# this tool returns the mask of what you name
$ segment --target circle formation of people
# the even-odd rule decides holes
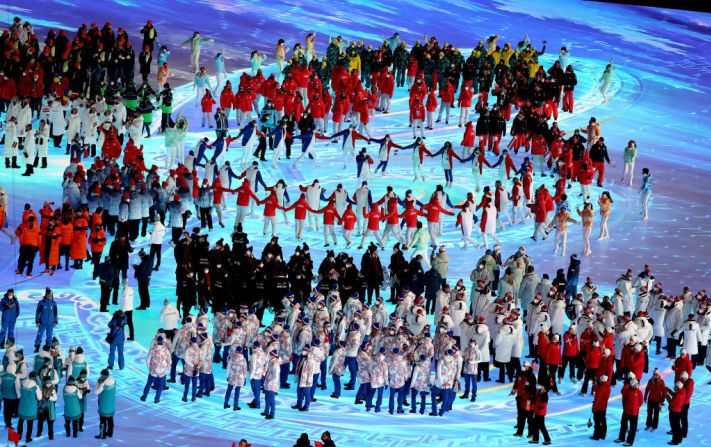
[[[329,36],[325,57],[317,57],[315,32],[289,50],[282,39],[275,45],[275,73],[265,78],[262,71],[266,56],[255,50],[234,91],[225,66],[224,50],[216,55],[214,79],[199,62],[203,44],[215,42],[196,33],[183,44],[191,50],[196,105],[202,113],[201,126],[215,129],[215,141],[203,137],[185,156],[185,141],[190,125],[184,112],[173,117],[168,47],[157,44],[158,34],[150,19],[141,30],[140,86],[134,82],[136,57],[126,29],[81,25],[74,37],[50,29],[41,45],[30,24],[17,18],[0,39],[0,112],[5,114],[3,142],[6,169],[25,167],[24,177],[48,167],[49,143],[66,157],[61,207],[47,200],[37,213],[28,202],[14,234],[7,230],[9,197],[1,191],[1,230],[20,245],[17,274],[30,277],[37,257],[47,276],[91,263],[92,276],[101,287],[100,312],[119,305],[108,326],[109,359],[93,391],[98,395],[101,439],[113,436],[116,386],[113,365],[124,368],[124,340],[134,340],[133,312],[150,308],[150,276],[159,270],[164,244],[172,247],[176,263],[176,305],[166,298],[147,358],[148,378],[141,401],[154,389],[156,404],[169,383],[182,382],[184,403],[207,397],[216,389],[212,365],[226,369],[225,409],[240,411],[240,397],[249,379],[250,409],[263,409],[265,419],[274,419],[278,390],[296,386],[295,410],[305,412],[332,378],[331,399],[340,399],[342,390],[356,390],[355,403],[377,413],[385,408],[391,414],[408,412],[440,417],[452,409],[456,396],[476,402],[478,381],[489,382],[492,359],[500,383],[512,382],[518,413],[515,436],[529,435],[531,443],[551,444],[545,421],[550,396],[565,377],[593,394],[594,440],[607,437],[606,413],[611,387],[621,382],[623,413],[616,442],[634,444],[640,409],[647,402],[646,430],[656,431],[662,406],[668,401],[672,445],[686,437],[695,365],[711,365],[707,348],[711,319],[706,292],[666,293],[648,265],[636,277],[631,269],[618,278],[613,296],[601,296],[589,277],[578,291],[581,259],[572,254],[568,270],[539,276],[524,246],[503,259],[497,230],[532,220],[534,242],[555,231],[554,250],[566,257],[568,223],[577,223],[567,192],[575,181],[580,185],[583,255],[590,255],[594,217],[590,184],[602,187],[609,156],[597,119],[567,135],[556,123],[559,111],[573,113],[576,75],[565,47],[547,71],[539,61],[547,46],[538,51],[527,37],[514,46],[490,35],[465,57],[459,49],[429,36],[410,47],[396,33],[376,47]],[[36,310],[33,370],[14,338],[20,304],[12,288],[2,298],[2,393],[5,425],[31,441],[34,421],[40,437],[46,421],[51,440],[61,379],[66,436],[83,431],[90,371],[81,346],[72,347],[66,357],[53,331],[59,320],[52,292],[48,287]],[[259,169],[270,150],[272,168],[292,157],[292,144],[301,141],[292,166],[320,158],[317,140],[341,145],[343,168],[355,164],[356,189],[351,194],[343,184],[328,192],[315,180],[299,187],[299,198],[292,202],[284,180],[267,186]],[[377,144],[376,174],[386,175],[391,153],[411,151],[413,181],[424,180],[423,165],[428,158],[439,158],[445,179],[424,202],[409,190],[400,195],[390,186],[377,201],[368,185],[374,160],[357,141]],[[446,216],[455,214],[464,247],[482,247],[471,235],[478,234],[486,251],[471,273],[470,283],[449,281],[447,249],[438,243]],[[287,224],[292,210],[296,241],[301,241],[306,227],[318,231],[321,219],[325,246],[338,247],[337,226],[348,250],[356,242],[363,252],[359,267],[350,252],[328,251],[317,268],[306,243],[298,244],[287,262],[278,241],[278,213]],[[396,143],[390,135],[372,137],[370,119],[389,112],[396,92],[407,92],[413,141]],[[463,128],[462,142],[430,150],[424,141],[443,120]],[[474,190],[455,205],[447,191],[454,183],[455,160],[471,166]],[[237,194],[232,238],[209,242],[214,212],[222,228],[227,194]],[[272,235],[257,258],[242,224],[262,206],[263,236]],[[165,172],[145,158],[142,141],[158,131],[165,138]],[[655,369],[644,387],[651,348],[661,355],[663,342],[674,373],[673,388],[665,385],[666,372]],[[599,239],[606,239],[613,199],[605,190],[596,200],[601,218]],[[645,167],[640,188],[641,218],[648,219],[653,177]],[[637,149],[634,140],[625,147],[622,180],[632,186]],[[614,61],[610,61],[598,82],[604,102],[614,77]],[[138,238],[147,241],[150,253],[140,250],[129,282],[129,259]],[[499,170],[496,185],[480,185],[485,167]],[[397,239],[386,268],[379,253],[390,239]],[[242,146],[236,173],[228,157],[229,146]],[[149,82],[157,48],[157,90]],[[138,287],[140,306],[134,307],[133,279]],[[161,110],[160,125],[153,125],[154,110]],[[542,181],[551,176],[554,194]],[[511,138],[504,148],[499,145],[508,131]]]

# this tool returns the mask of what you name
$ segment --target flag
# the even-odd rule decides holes
[[[322,443],[318,441],[314,441],[314,443],[315,447],[323,447],[323,444]]]
[[[16,447],[17,447],[19,443],[21,440],[21,435],[17,432],[11,428],[10,428],[8,432],[8,441],[14,443]]]

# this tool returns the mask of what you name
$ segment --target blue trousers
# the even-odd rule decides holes
[[[261,396],[261,389],[262,379],[251,379],[250,382],[251,389],[254,397],[253,396],[253,401],[256,405],[256,408],[260,408],[261,404],[260,398]]]
[[[275,397],[276,393],[273,391],[265,391],[265,415],[268,416],[274,417],[275,413]]]
[[[186,399],[191,385],[192,383],[192,396],[191,394],[192,400],[196,398],[198,382],[198,376],[188,376],[183,373],[184,389],[183,399]]]
[[[471,390],[472,399],[477,397],[477,390],[478,386],[476,376],[476,374],[464,374],[463,377],[465,381],[465,388],[464,395],[468,396]]]
[[[228,384],[224,400],[224,405],[227,406],[234,389],[234,401],[233,408],[235,409],[239,408],[239,401],[241,386],[235,386]]]
[[[200,396],[204,395],[209,397],[211,389],[213,386],[213,381],[214,381],[212,373],[206,374],[208,373],[199,373],[199,390],[198,395]]]
[[[432,385],[431,390],[431,413],[434,415],[440,414],[438,415],[443,416],[443,411],[438,412],[437,400],[442,394],[443,398],[443,407],[444,405],[444,390]]]
[[[298,408],[301,408],[308,411],[311,401],[312,397],[310,393],[311,393],[311,387],[297,387],[297,404]]]
[[[145,399],[148,395],[151,387],[155,385],[156,391],[155,401],[157,404],[160,400],[160,397],[163,391],[165,386],[165,382],[166,378],[165,377],[158,377],[149,375],[145,386],[143,392],[142,398]]]
[[[312,399],[315,397],[319,379],[320,375],[320,372],[319,374],[315,374],[313,377],[313,383],[310,391]]]
[[[325,360],[321,362],[320,367],[320,378],[321,378],[320,382],[320,386],[325,388],[326,387],[327,369],[327,364],[326,360]]]
[[[124,369],[124,344],[122,339],[120,342],[112,342],[110,345],[110,350],[108,360],[108,366],[113,368],[115,357],[116,351],[118,351],[118,361],[119,369]]]
[[[366,409],[369,410],[373,407],[372,403],[373,397],[377,394],[375,406],[375,412],[380,412],[383,398],[384,387],[373,388],[370,384],[366,384],[368,390],[366,404]]]
[[[414,389],[411,389],[411,408],[410,412],[412,413],[416,412],[417,404],[417,399],[418,391]],[[420,411],[419,409],[420,414],[424,414],[428,392],[424,391],[420,391],[419,393],[421,400],[420,407]]]
[[[40,323],[35,340],[34,345],[36,347],[40,346],[41,344],[43,334],[45,334],[46,344],[50,346],[53,335],[54,324],[50,322],[49,324],[45,323]]]
[[[226,369],[227,367],[228,358],[230,351],[230,347],[229,345],[223,347],[222,358],[222,365],[223,369]]]
[[[400,387],[396,388],[390,387],[389,400],[389,412],[392,414],[395,408],[395,399],[397,399],[397,412],[403,412],[404,392],[404,387]]]
[[[374,172],[378,172],[378,170],[382,167],[384,173],[387,167],[388,162],[387,160],[385,161],[380,161]]]
[[[334,385],[334,390],[333,394],[337,397],[340,397],[341,393],[341,378],[340,376],[336,374],[332,374],[332,377]]]
[[[444,169],[445,181],[449,183],[451,183],[453,180],[452,170],[450,169]]]
[[[358,403],[362,401],[367,399],[368,393],[371,388],[370,387],[370,383],[363,383],[361,384],[360,384],[355,397],[355,402]]]
[[[349,372],[350,376],[349,382],[348,382],[345,387],[354,388],[356,383],[358,366],[356,357],[345,357],[345,362],[344,360],[345,365]]]
[[[288,384],[288,380],[290,364],[289,363],[285,363],[280,365],[280,386],[283,387]]]
[[[6,337],[11,338],[15,338],[14,328],[15,330],[16,321],[9,318],[3,319],[2,324],[2,328],[0,331],[0,340],[4,347],[4,342]]]
[[[171,354],[171,365],[170,376],[170,380],[175,380],[176,376],[176,370],[178,363],[180,360],[175,354]]]

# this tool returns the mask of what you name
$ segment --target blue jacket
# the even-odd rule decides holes
[[[115,343],[122,344],[125,339],[124,326],[128,323],[125,315],[120,318],[114,316],[111,320],[108,325],[110,332],[111,343]]]
[[[142,201],[139,195],[134,193],[131,197],[131,201],[129,202],[128,211],[128,220],[137,220],[141,219],[142,215]]]
[[[252,136],[256,129],[256,126],[250,121],[246,126],[242,128],[242,129],[237,136],[238,139],[241,135],[243,137],[242,138],[241,142],[243,146],[247,145],[247,144]]]
[[[115,190],[111,190],[107,195],[108,199],[108,206],[105,205],[109,215],[114,216],[119,216],[119,209],[121,201],[121,197],[122,195],[120,191]]]
[[[214,148],[214,152],[212,157],[212,161],[214,161],[219,157],[222,152],[224,148],[224,139],[221,135],[220,137],[217,137],[215,141],[211,144]]]
[[[14,322],[16,321],[20,314],[20,307],[19,302],[16,297],[9,298],[6,294],[0,302],[0,310],[2,313],[2,321],[5,322],[5,321]]]
[[[102,285],[110,286],[117,275],[117,272],[110,261],[100,263],[97,267],[97,274],[99,278],[101,286]]]
[[[153,257],[146,255],[142,259],[138,265],[134,265],[135,272],[134,273],[134,277],[140,282],[144,282],[149,283],[151,277],[153,265]]]
[[[213,193],[212,189],[208,186],[204,187],[201,187],[198,194],[197,203],[200,208],[208,208],[212,207],[213,203]]]
[[[309,130],[304,132],[299,135],[294,136],[294,140],[299,139],[302,141],[302,152],[306,152],[311,144],[312,144],[314,138],[314,134],[312,130]]]
[[[173,201],[168,205],[169,221],[169,226],[172,228],[182,228],[183,224],[182,217],[182,206],[180,202]]]
[[[35,323],[43,325],[58,324],[57,313],[57,306],[54,300],[46,297],[38,302],[35,317]]]

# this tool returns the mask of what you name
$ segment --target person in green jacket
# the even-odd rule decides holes
[[[20,395],[20,389],[21,389],[19,377],[16,373],[16,366],[14,363],[10,363],[5,367],[5,371],[0,384],[1,393],[3,397],[4,411],[4,420],[6,428],[12,428],[12,418],[18,410]]]
[[[22,382],[18,413],[19,417],[18,428],[18,434],[22,437],[25,421],[27,424],[27,429],[25,442],[29,444],[32,440],[32,433],[34,421],[38,416],[38,407],[39,403],[42,399],[42,393],[37,382],[37,375],[33,370],[26,379]]]
[[[116,381],[111,377],[108,369],[101,370],[101,375],[95,387],[95,392],[98,397],[98,408],[100,420],[100,434],[94,437],[98,439],[112,438],[114,427],[114,422],[116,391]]]
[[[74,377],[70,376],[69,377],[63,390],[64,410],[65,428],[67,436],[77,437],[78,431],[79,420],[82,414],[80,401],[81,395],[81,391],[76,387]]]
[[[428,249],[430,238],[428,231],[423,226],[422,222],[417,221],[417,230],[413,235],[408,248],[408,246],[402,248],[406,250],[410,247],[414,249],[411,260],[415,258],[419,255],[422,257],[421,264],[424,271],[429,270],[430,266],[428,251]]]
[[[199,66],[199,59],[202,46],[204,42],[209,42],[211,43],[215,41],[210,38],[203,38],[199,32],[195,31],[192,36],[180,45],[184,47],[189,45],[191,51],[190,62],[194,73],[197,73]]]
[[[56,418],[56,407],[57,393],[54,385],[50,382],[45,382],[41,388],[42,398],[38,406],[38,421],[36,437],[38,438],[42,436],[44,422],[47,422],[49,440],[54,440],[54,422]]]
[[[88,373],[86,370],[82,370],[79,375],[75,380],[75,385],[78,389],[81,395],[80,399],[81,415],[78,426],[80,432],[83,432],[84,421],[87,410],[88,399],[88,395],[91,391],[90,384],[88,380]]]
[[[630,140],[624,150],[624,171],[621,178],[621,183],[625,181],[625,177],[629,174],[629,185],[631,186],[633,181],[635,161],[637,156],[637,148],[635,140]]]

